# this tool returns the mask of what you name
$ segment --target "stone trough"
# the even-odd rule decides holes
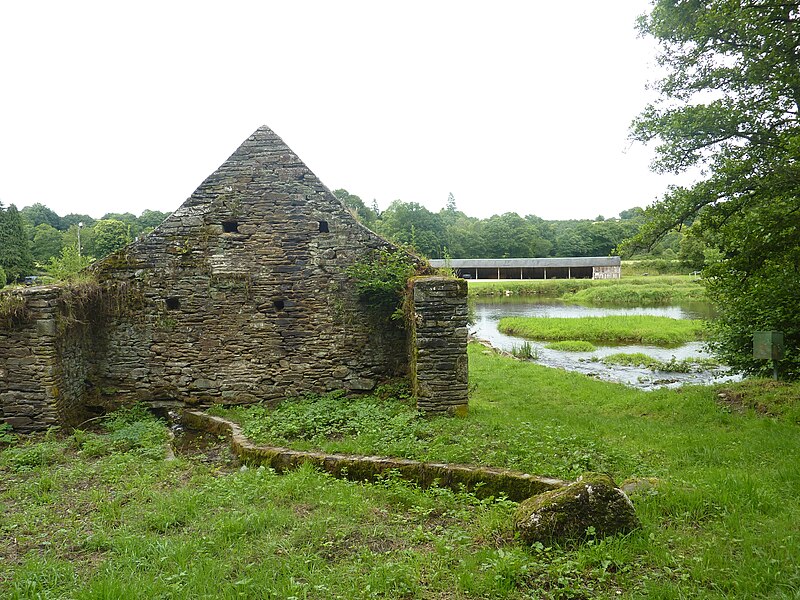
[[[567,481],[536,476],[514,470],[443,463],[423,462],[406,459],[375,456],[363,456],[292,450],[287,448],[254,444],[243,435],[239,426],[231,421],[195,410],[183,410],[183,422],[187,427],[203,430],[229,438],[233,452],[245,463],[268,466],[279,472],[291,470],[307,463],[336,477],[356,481],[373,481],[392,472],[404,479],[426,488],[433,484],[459,491],[463,490],[474,493],[477,497],[499,496],[503,494],[511,500],[518,501],[552,490],[559,489],[567,485]]]

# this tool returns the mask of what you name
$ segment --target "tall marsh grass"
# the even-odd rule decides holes
[[[706,300],[705,291],[701,286],[694,283],[682,283],[659,283],[651,285],[633,284],[621,284],[613,286],[591,287],[580,290],[573,295],[572,299],[579,302],[593,305],[640,306],[665,305]]]
[[[548,317],[506,317],[499,320],[498,329],[503,333],[538,340],[580,340],[594,342],[627,343],[639,343],[663,346],[673,346],[702,339],[705,325],[701,320],[674,319],[666,317],[639,315],[614,315],[612,316],[572,318]]]
[[[605,305],[663,305],[691,301],[706,301],[705,291],[698,278],[687,276],[659,276],[657,277],[635,277],[613,280],[570,279],[503,281],[470,281],[469,286],[469,294],[473,297],[513,296],[554,299],[590,304]]]
[[[538,349],[529,342],[525,341],[519,346],[513,345],[510,353],[517,358],[529,360],[537,360],[539,356]]]

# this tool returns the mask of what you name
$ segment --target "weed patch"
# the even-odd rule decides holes
[[[87,456],[100,456],[109,454],[113,452],[132,452],[151,459],[164,457],[164,449],[168,436],[163,422],[156,418],[141,405],[136,405],[130,408],[123,408],[116,411],[103,420],[102,427],[107,433],[103,435],[77,429],[72,436],[73,443],[78,450]]]
[[[434,461],[505,467],[532,473],[570,479],[586,471],[604,471],[614,468],[620,456],[603,444],[554,424],[539,428],[527,421],[501,425],[468,418],[429,417],[417,411],[407,398],[367,396],[348,398],[341,392],[286,401],[273,410],[264,406],[242,407],[227,409],[215,408],[212,412],[238,422],[246,436],[257,443],[288,446],[300,450],[319,450],[323,452],[389,456],[425,461]]]
[[[15,444],[18,440],[18,436],[13,433],[11,426],[6,423],[0,423],[0,447],[5,446],[9,446]]]
[[[800,382],[786,382],[763,379],[752,379],[729,385],[719,390],[717,396],[722,405],[735,411],[741,412],[751,410],[758,414],[782,418],[800,425]]]
[[[538,359],[538,349],[530,344],[530,342],[525,341],[519,346],[513,345],[510,353],[517,358],[529,360],[534,360]]]
[[[657,371],[684,373],[698,372],[710,368],[719,367],[719,362],[712,358],[691,358],[679,360],[673,356],[669,361],[661,361],[643,353],[618,353],[592,359],[607,365],[616,365],[640,367]]]
[[[590,342],[579,340],[564,340],[562,341],[552,342],[545,345],[545,348],[555,350],[571,352],[594,352],[596,349],[595,345]]]

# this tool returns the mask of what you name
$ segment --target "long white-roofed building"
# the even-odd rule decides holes
[[[446,267],[452,268],[459,277],[476,280],[493,279],[571,279],[575,278],[592,279],[618,279],[621,275],[621,260],[619,256],[601,257],[523,258],[477,259],[434,259],[429,261],[432,266],[437,268]]]

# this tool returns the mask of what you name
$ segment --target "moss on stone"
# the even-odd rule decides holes
[[[599,538],[631,531],[640,525],[631,502],[607,474],[586,473],[577,481],[562,488],[537,495],[521,503],[514,516],[514,524],[522,540],[527,544],[541,543],[546,545],[579,543],[591,536]]]
[[[561,488],[566,482],[538,477],[510,470],[439,463],[429,463],[397,458],[328,454],[318,452],[296,451],[284,448],[255,445],[242,435],[239,426],[225,419],[193,410],[185,410],[182,417],[187,426],[231,437],[233,451],[246,463],[269,466],[279,472],[287,471],[308,463],[336,477],[356,481],[373,481],[392,473],[404,480],[412,482],[424,488],[437,485],[459,491],[471,492],[480,498],[504,496],[516,502],[545,491]]]

